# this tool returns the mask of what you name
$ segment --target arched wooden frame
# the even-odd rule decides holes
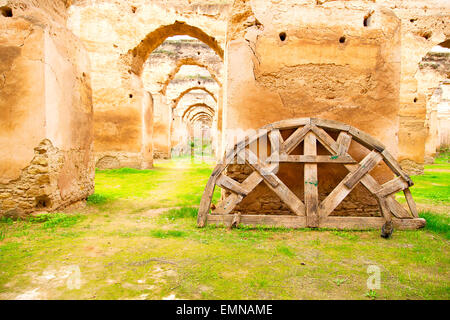
[[[258,133],[239,142],[224,157],[223,161],[215,167],[208,181],[199,207],[197,223],[200,228],[209,223],[230,225],[234,224],[283,226],[292,228],[315,227],[346,229],[359,229],[380,228],[388,222],[397,229],[417,229],[425,226],[425,220],[419,217],[409,189],[414,183],[401,169],[399,165],[382,143],[369,135],[349,125],[336,121],[312,118],[302,118],[284,120],[263,127]],[[233,210],[260,182],[264,182],[290,209],[295,215],[262,215],[230,214]],[[330,214],[355,187],[360,182],[378,201],[382,217],[352,217],[330,216]],[[317,170],[317,163],[341,164],[350,172],[320,204],[318,195]],[[273,173],[278,167],[280,162],[303,163],[305,186],[304,203]],[[224,170],[238,158],[250,166],[254,171],[241,184],[224,174]],[[264,161],[259,159],[247,146],[267,135],[271,144],[271,155]],[[381,185],[369,174],[382,159],[397,177]],[[347,152],[352,139],[370,151],[366,157],[358,163]],[[210,215],[211,200],[216,185],[232,193],[220,202]],[[394,195],[403,190],[410,212],[409,212],[396,201]],[[332,155],[316,155],[317,142],[323,145]],[[304,144],[304,155],[289,155],[303,140]],[[285,141],[282,137],[279,130],[296,129]],[[324,130],[340,132],[336,141]]]

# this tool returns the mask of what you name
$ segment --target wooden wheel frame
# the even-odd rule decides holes
[[[425,220],[418,217],[417,209],[409,189],[413,184],[409,176],[402,171],[400,166],[381,142],[360,130],[340,122],[314,118],[300,118],[280,121],[263,127],[258,133],[239,142],[224,157],[222,162],[215,167],[204,190],[198,213],[197,223],[198,227],[204,227],[207,223],[232,226],[240,224],[256,226],[265,225],[295,228],[315,227],[345,229],[360,229],[383,228],[383,233],[394,227],[398,229],[417,229],[425,226]],[[230,214],[237,205],[262,181],[266,184],[294,214],[290,215],[262,215]],[[382,217],[329,216],[334,210],[355,187],[360,182],[377,200]],[[349,172],[323,201],[319,203],[317,163],[342,164]],[[281,162],[304,163],[304,203],[299,199],[274,173]],[[224,170],[238,158],[250,166],[253,171],[241,184],[224,174]],[[271,154],[267,159],[261,160],[247,147],[266,134],[271,144]],[[397,177],[381,185],[369,174],[382,159]],[[352,139],[370,151],[359,164],[347,153]],[[210,214],[211,201],[216,185],[232,193],[222,200]],[[396,201],[394,195],[403,190],[410,213]],[[304,142],[304,155],[289,155],[301,142]],[[317,155],[317,143],[323,145],[332,155]],[[296,129],[285,141],[282,137],[280,130]],[[324,130],[340,132],[336,141]]]

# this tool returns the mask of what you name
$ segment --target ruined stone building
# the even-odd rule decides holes
[[[435,46],[450,47],[450,2],[446,0],[283,0],[128,0],[0,0],[0,215],[20,216],[37,210],[52,211],[85,199],[94,192],[95,167],[152,169],[153,159],[183,154],[196,125],[210,129],[214,152],[218,158],[223,154],[229,129],[255,129],[279,120],[302,117],[313,117],[341,121],[364,131],[381,140],[409,173],[421,173],[424,163],[432,158],[441,145],[448,143],[449,55],[432,53]],[[244,204],[256,210],[284,210],[277,203],[257,200],[266,190],[259,190]],[[294,189],[300,189],[287,170],[281,174]],[[356,191],[350,207],[365,201],[365,196]],[[387,172],[380,167],[376,172],[382,181]],[[237,168],[237,175],[245,174],[245,168]]]

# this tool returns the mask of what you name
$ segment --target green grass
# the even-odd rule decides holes
[[[432,212],[426,211],[428,212],[421,212],[419,215],[427,221],[426,228],[427,230],[444,235],[447,240],[450,240],[450,215],[437,214]]]
[[[411,177],[415,185],[411,188],[411,192],[415,201],[419,203],[448,204],[450,201],[450,171],[449,152],[445,152],[435,159],[435,164],[431,165],[426,165],[424,174]],[[404,198],[401,192],[399,193],[397,199],[404,203]]]
[[[188,158],[175,161],[166,161],[156,164],[154,169],[150,170],[140,170],[128,168],[109,170],[96,170],[96,180],[95,193],[89,197],[88,203],[94,205],[102,205],[108,209],[110,204],[118,200],[145,200],[147,206],[152,208],[198,205],[202,195],[204,187],[208,179],[212,169],[212,165],[207,163],[194,163]],[[220,196],[220,192],[216,191],[214,200]]]
[[[244,226],[230,230],[210,225],[200,229],[196,227],[197,208],[205,185],[213,168],[212,164],[193,163],[184,158],[177,161],[159,161],[153,170],[122,169],[118,170],[97,170],[95,194],[88,199],[88,206],[73,213],[43,214],[24,221],[0,220],[0,299],[13,299],[37,289],[40,298],[55,299],[160,299],[173,294],[180,299],[443,299],[450,299],[450,278],[449,215],[428,210],[419,214],[427,220],[426,229],[414,231],[395,231],[391,240],[381,239],[379,230],[355,231],[292,229],[263,226],[255,228]],[[418,179],[412,190],[415,197],[426,203],[436,203],[440,206],[449,206],[444,194],[436,194],[436,188],[443,184],[448,164],[444,161],[427,167],[423,180]],[[381,269],[381,288],[370,292],[366,285],[368,276],[367,269],[372,264]],[[73,267],[79,268],[81,275],[81,289],[68,289],[65,277]],[[216,190],[214,200],[218,199],[220,190]]]

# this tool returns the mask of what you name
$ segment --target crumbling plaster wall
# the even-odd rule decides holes
[[[122,166],[118,154],[134,155],[134,167],[142,167],[142,163],[149,162],[142,153],[142,102],[145,90],[141,77],[144,64],[150,53],[160,45],[167,37],[186,34],[200,39],[222,56],[225,39],[226,25],[222,22],[226,20],[228,4],[222,1],[215,3],[208,1],[153,1],[145,0],[123,1],[101,0],[95,1],[74,1],[71,7],[69,24],[74,33],[86,44],[92,63],[92,80],[94,111],[94,144],[96,153],[108,154]],[[161,99],[151,91],[154,96],[154,113],[158,113],[158,103]],[[159,131],[155,118],[154,134]],[[156,149],[158,139],[154,139]],[[171,145],[169,141],[165,145]]]
[[[224,108],[224,124],[226,129],[255,129],[278,120],[301,117],[314,117],[337,120],[359,128],[383,141],[393,154],[397,154],[398,113],[399,109],[401,46],[401,22],[392,11],[379,6],[371,1],[332,1],[319,5],[314,1],[248,1],[240,0],[235,2],[229,20],[225,63],[227,67]],[[283,214],[289,212],[262,183],[240,205],[248,213],[263,212]],[[336,211],[340,213],[352,213],[357,210],[368,215],[377,214],[376,203],[363,188],[357,187]],[[302,167],[295,164],[281,165],[278,175],[299,197],[303,199]],[[319,167],[319,187],[321,200],[326,196],[346,173],[345,169]],[[383,165],[379,165],[373,172],[378,181],[382,182],[391,177],[390,171]],[[249,173],[245,169],[233,167],[229,169],[231,176],[241,180]],[[351,150],[360,160],[364,154],[361,147],[352,142]],[[365,17],[371,17],[365,22]]]
[[[89,60],[81,43],[65,26],[67,3],[63,1],[3,1],[0,5],[4,10],[8,9],[9,14],[0,14],[0,116],[0,215],[18,217],[37,210],[54,210],[86,198],[94,191],[94,168],[92,154],[92,104]]]
[[[406,1],[394,0],[380,0],[376,2],[390,9],[401,19],[401,42],[401,67],[400,100],[399,119],[400,123],[399,132],[399,149],[398,158],[404,170],[411,174],[422,173],[425,153],[425,145],[428,134],[427,115],[427,92],[421,91],[415,74],[419,71],[419,65],[423,57],[436,45],[450,39],[450,2],[445,0],[410,0]]]

